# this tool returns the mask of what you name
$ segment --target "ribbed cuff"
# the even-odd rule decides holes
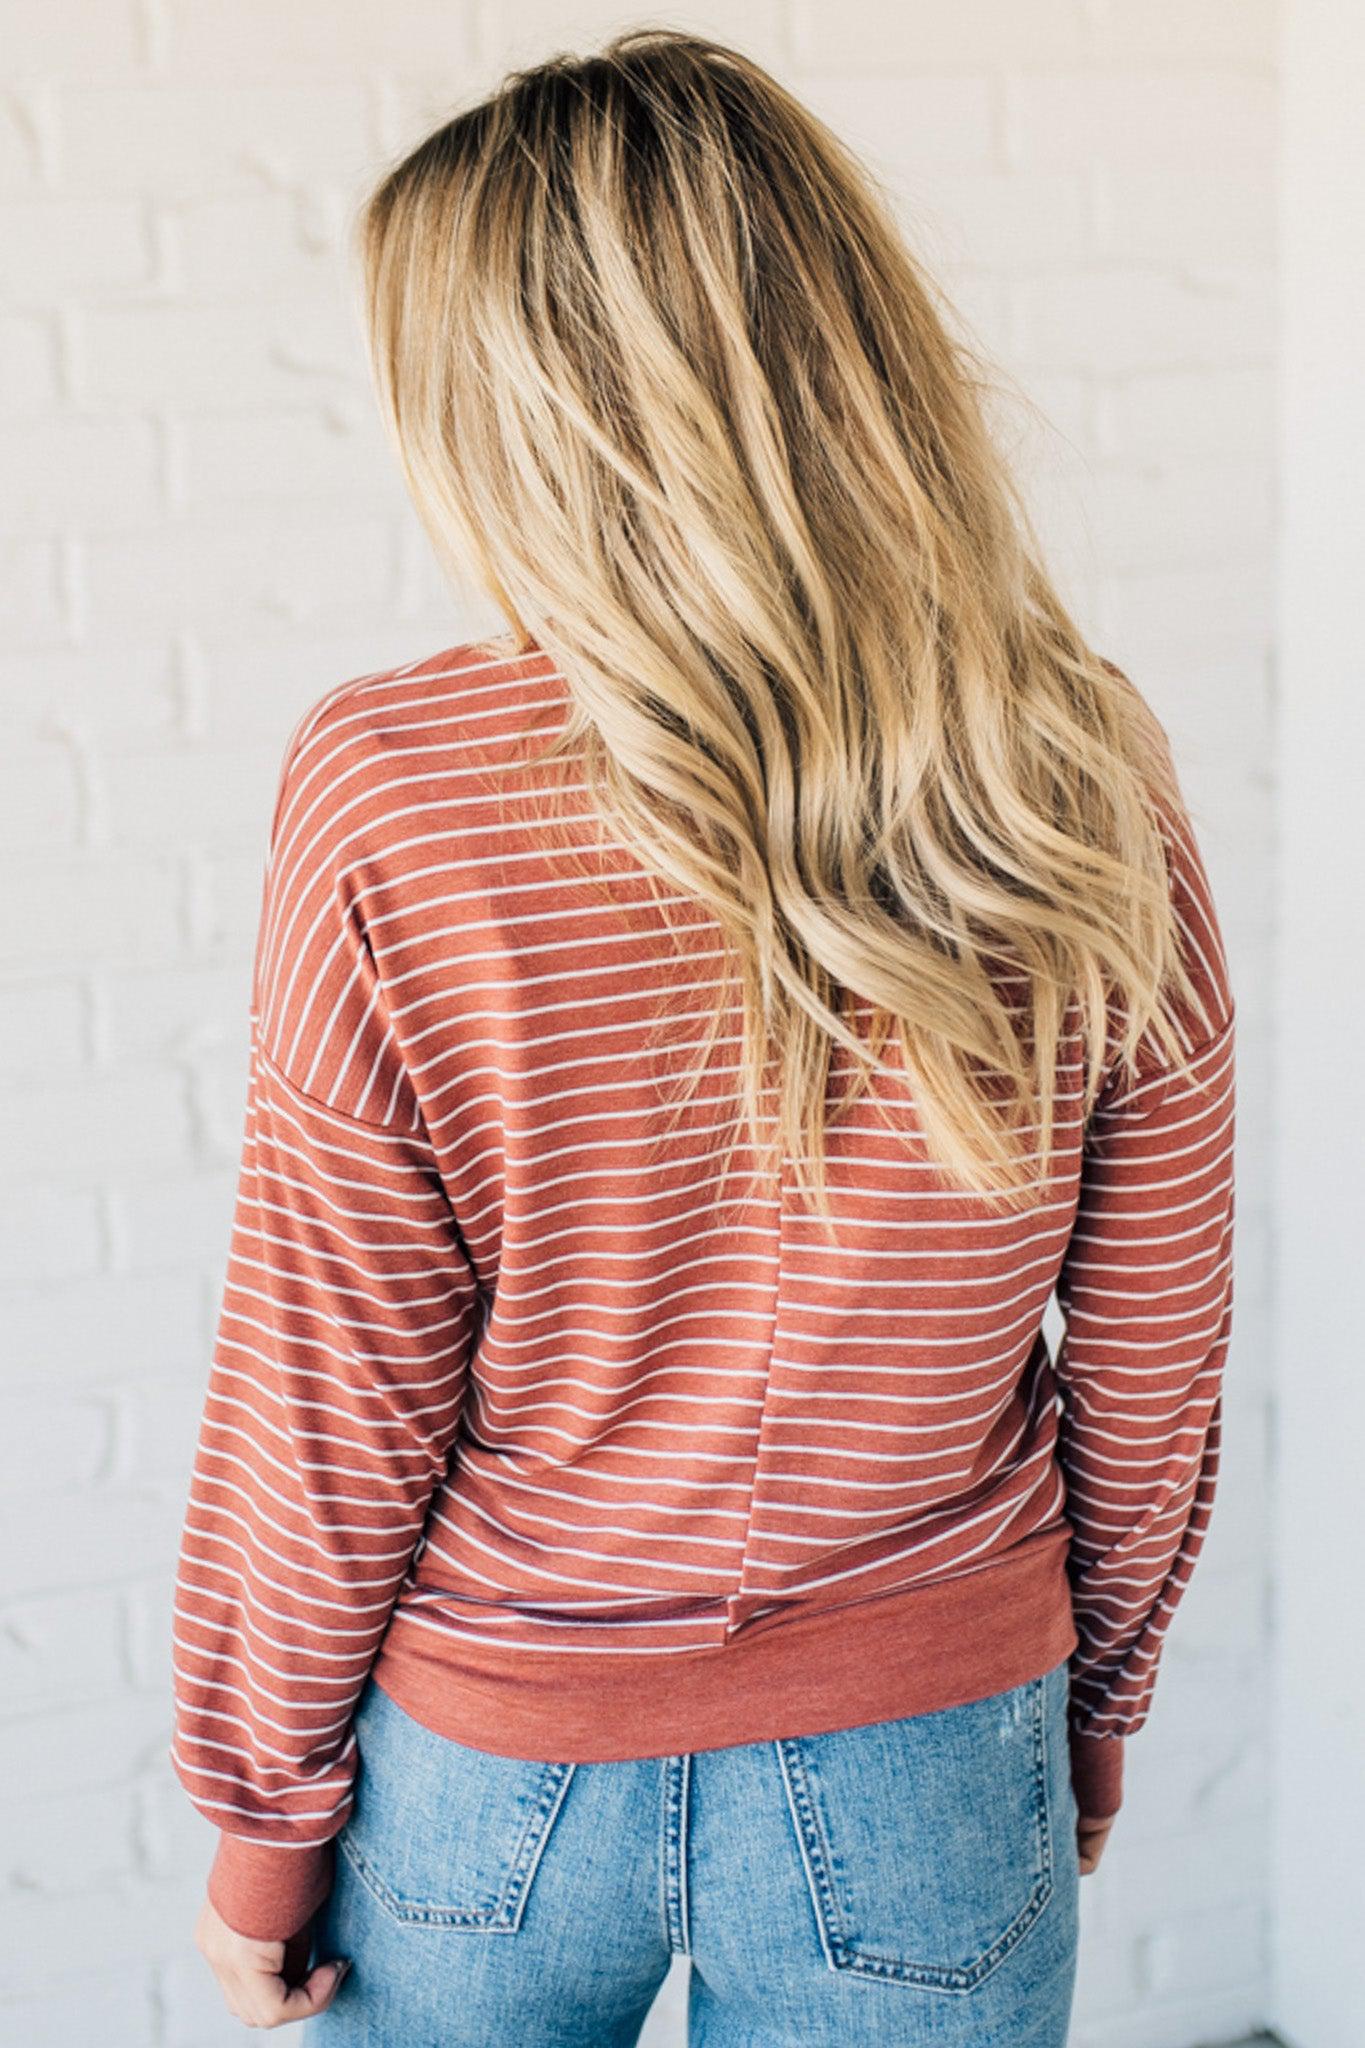
[[[240,1935],[261,1941],[286,1940],[303,1929],[327,1898],[331,1890],[334,1862],[333,1840],[300,1848],[255,1841],[221,1832],[207,1883],[208,1898],[226,1924]]]
[[[1122,1804],[1124,1737],[1108,1735],[1088,1735],[1073,1727],[1069,1731],[1072,1782],[1080,1818],[1092,1820],[1108,1819],[1118,1812]]]

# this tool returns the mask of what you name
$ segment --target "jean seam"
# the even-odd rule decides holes
[[[837,1929],[837,1906],[832,1896],[827,1864],[820,1854],[816,1819],[798,1738],[780,1738],[773,1741],[814,1910],[817,1932],[830,1969],[842,1967],[843,1937]]]
[[[688,1842],[688,1812],[692,1762],[690,1752],[669,1755],[664,1761],[662,1844],[662,1876],[665,1930],[670,1953],[686,1954],[690,1952],[687,1874]]]

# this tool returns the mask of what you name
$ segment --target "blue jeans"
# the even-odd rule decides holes
[[[339,1837],[334,1890],[317,1923],[316,1957],[350,1956],[352,1965],[331,2008],[303,2028],[309,2048],[622,2048],[634,2043],[675,1952],[690,1956],[690,2048],[863,2048],[863,2044],[923,2044],[933,2048],[1064,2048],[1075,1985],[1079,1869],[1066,1737],[1067,1666],[972,1704],[838,1731],[637,1760],[600,1762],[523,1761],[476,1750],[425,1730],[370,1680],[355,1716],[360,1761],[354,1809]]]

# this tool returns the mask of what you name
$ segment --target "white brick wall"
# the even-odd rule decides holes
[[[0,717],[10,769],[3,828],[0,1253],[7,1355],[0,1383],[1,1571],[0,2036],[22,2048],[202,2048],[239,2039],[189,1942],[209,1840],[166,1768],[170,1573],[226,1243],[245,1071],[246,980],[267,814],[283,735],[304,705],[341,678],[487,627],[445,597],[374,425],[340,238],[348,211],[385,154],[503,69],[632,18],[556,0],[237,0],[7,0],[0,113],[0,404],[6,453],[0,515]],[[1104,650],[1129,665],[1174,732],[1228,928],[1243,1022],[1239,1324],[1228,1388],[1228,1458],[1216,1528],[1171,1639],[1151,1721],[1130,1752],[1130,1798],[1100,1874],[1086,1881],[1076,2048],[1179,2048],[1229,2040],[1262,2017],[1265,1991],[1267,1316],[1267,1019],[1273,444],[1272,193],[1276,73],[1272,0],[761,0],[662,13],[749,45],[864,151],[983,344],[1051,428],[1002,392],[999,411],[1066,587]],[[681,2040],[676,1978],[651,2021],[650,2041]]]

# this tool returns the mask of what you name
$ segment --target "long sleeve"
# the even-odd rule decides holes
[[[1189,1079],[1144,1053],[1102,1092],[1087,1131],[1078,1214],[1056,1292],[1066,1327],[1055,1364],[1062,1405],[1060,1452],[1074,1534],[1070,1565],[1079,1645],[1072,1658],[1070,1725],[1073,1778],[1082,1812],[1098,1819],[1121,1804],[1123,1740],[1141,1726],[1149,1711],[1163,1639],[1205,1539],[1220,1463],[1223,1375],[1232,1321],[1234,1193],[1235,1008],[1208,878],[1187,816],[1180,816],[1169,837],[1175,907],[1202,1016],[1188,1010],[1180,1019],[1192,1071]]]
[[[355,862],[356,811],[345,801],[346,780],[364,771],[333,762],[325,795],[297,745],[287,754],[272,834],[253,975],[245,1130],[225,1283],[181,1543],[174,1618],[175,1770],[192,1803],[221,1829],[209,1893],[227,1923],[256,1938],[285,1939],[309,1921],[331,1886],[332,1841],[350,1812],[356,1756],[350,1718],[387,1623],[459,1425],[478,1290],[397,1045],[365,923],[366,861]]]

